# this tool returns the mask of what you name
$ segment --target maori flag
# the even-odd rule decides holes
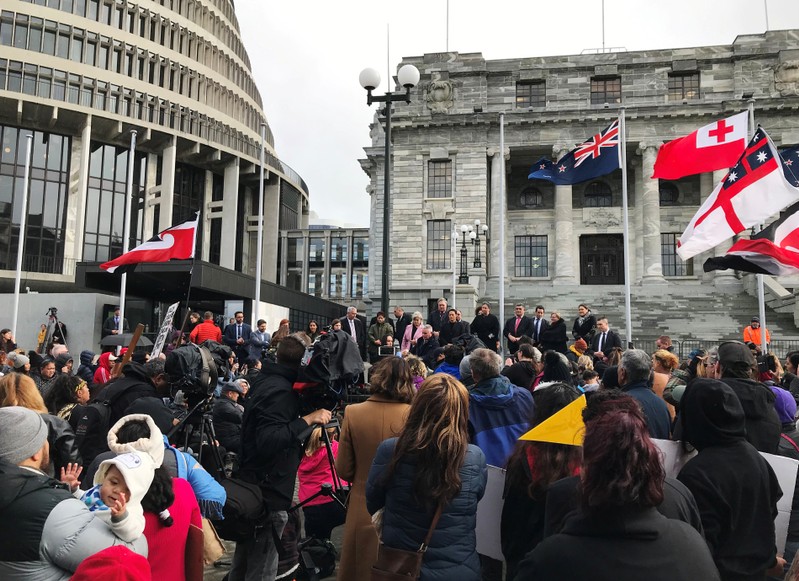
[[[763,223],[773,215],[799,200],[799,188],[791,184],[785,177],[780,157],[775,146],[762,128],[758,127],[755,134],[737,163],[716,187],[690,222],[677,244],[677,253],[684,261],[710,249],[748,228]]]
[[[186,260],[194,257],[196,236],[199,212],[194,219],[166,229],[154,237],[115,259],[100,265],[100,268],[109,272],[131,272],[137,264],[148,262],[166,262],[172,260]]]

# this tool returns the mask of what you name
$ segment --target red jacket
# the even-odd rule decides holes
[[[192,342],[198,345],[209,339],[220,343],[222,342],[222,334],[220,328],[214,324],[213,320],[205,320],[197,325],[191,333],[190,338]]]

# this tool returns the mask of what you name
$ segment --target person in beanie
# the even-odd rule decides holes
[[[43,470],[49,463],[48,428],[41,415],[32,410],[16,406],[0,408],[0,478],[3,482],[0,492],[0,578],[4,581],[27,581],[33,579],[67,581],[81,562],[103,549],[124,543],[111,533],[110,529],[90,512],[87,506],[70,494],[66,487],[46,475]],[[147,542],[143,538],[124,545],[140,555],[147,555]]]
[[[12,352],[7,355],[6,359],[10,369],[8,370],[17,373],[21,373],[27,375],[30,373],[30,361],[27,356],[14,352]]]
[[[212,415],[216,436],[220,444],[229,452],[240,453],[241,428],[244,411],[244,407],[239,403],[239,399],[245,395],[244,391],[238,383],[230,382],[223,385],[221,397],[213,403]]]
[[[104,581],[151,581],[152,577],[149,563],[147,559],[131,551],[123,546],[114,546],[103,550],[83,561],[76,570],[70,581],[96,581],[100,579]]]
[[[761,349],[762,333],[765,330],[766,342],[766,346],[769,347],[771,339],[769,330],[761,329],[759,317],[755,316],[750,320],[750,325],[745,328],[743,332],[743,342],[747,344],[753,343],[759,351]]]

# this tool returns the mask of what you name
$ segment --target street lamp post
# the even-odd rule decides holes
[[[488,225],[484,224],[481,225],[481,221],[477,218],[474,223],[474,230],[472,238],[474,249],[474,259],[473,264],[474,268],[482,268],[481,253],[481,241],[480,232],[483,232],[483,238],[487,238],[488,232]]]
[[[401,101],[410,104],[411,100],[411,89],[419,83],[420,73],[416,67],[408,64],[399,69],[397,76],[400,85],[405,88],[405,93],[395,93],[389,90],[382,96],[373,95],[372,91],[380,84],[381,79],[378,71],[371,68],[364,69],[359,76],[359,81],[362,87],[367,90],[367,104],[370,105],[375,102],[385,102],[385,163],[383,213],[383,237],[382,241],[383,255],[381,291],[381,311],[389,313],[389,272],[390,268],[389,251],[390,235],[389,231],[390,223],[390,212],[389,208],[391,175],[391,110],[393,101]]]
[[[475,240],[477,235],[471,225],[462,225],[460,228],[462,239],[460,254],[460,267],[459,284],[468,284],[469,280],[468,275],[468,251],[466,241],[468,236],[474,246]]]

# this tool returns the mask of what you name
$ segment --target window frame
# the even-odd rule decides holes
[[[530,234],[528,235],[518,235],[514,237],[514,278],[549,278],[548,261],[548,235],[540,235]],[[540,259],[541,263],[536,265],[534,259]],[[535,252],[536,249],[543,249],[543,252],[539,251]],[[543,270],[537,271],[538,268]]]

